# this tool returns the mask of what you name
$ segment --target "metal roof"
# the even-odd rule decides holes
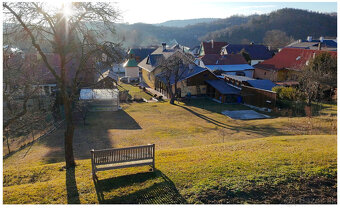
[[[239,64],[237,65],[207,65],[205,66],[211,70],[221,70],[227,72],[239,71],[248,70],[252,70],[255,68],[247,64]]]
[[[253,87],[255,88],[267,90],[272,91],[272,88],[277,85],[276,84],[269,80],[248,80],[247,82]]]
[[[233,87],[224,81],[222,80],[207,80],[204,82],[206,82],[222,94],[240,94],[240,90],[237,89]]]

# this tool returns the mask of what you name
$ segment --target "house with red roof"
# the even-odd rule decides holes
[[[290,48],[284,48],[279,52],[272,58],[264,61],[258,64],[254,65],[255,70],[254,73],[254,78],[265,79],[270,80],[274,82],[280,82],[283,84],[296,84],[296,74],[302,70],[309,63],[310,59],[321,53],[329,53],[333,56],[337,57],[337,52],[329,51],[312,50],[308,49]]]

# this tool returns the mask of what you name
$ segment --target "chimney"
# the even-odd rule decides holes
[[[311,42],[312,40],[312,36],[308,36],[307,39],[308,42]]]
[[[320,38],[320,42],[323,43],[324,39],[324,37],[322,35]]]
[[[162,43],[163,51],[163,53],[166,49],[166,43],[164,42]]]
[[[212,39],[211,42],[212,48],[214,48],[214,41]]]

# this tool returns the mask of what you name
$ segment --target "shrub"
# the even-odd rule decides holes
[[[272,89],[272,90],[277,93],[277,95],[278,99],[282,100],[286,100],[295,101],[299,98],[299,92],[296,88],[290,87],[277,86]]]

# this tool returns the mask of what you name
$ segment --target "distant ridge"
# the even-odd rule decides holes
[[[219,18],[196,18],[198,19],[193,19],[175,20],[171,20],[160,23],[152,24],[158,26],[175,27],[185,27],[189,25],[192,25],[200,23],[208,23],[217,20],[221,19]]]

